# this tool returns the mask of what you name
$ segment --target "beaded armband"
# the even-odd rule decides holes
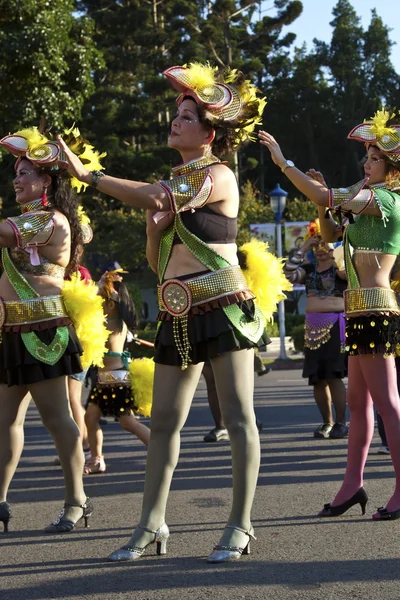
[[[174,214],[192,209],[198,209],[205,205],[212,191],[213,185],[213,180],[209,169],[207,169],[183,175],[167,180],[160,181],[159,184],[167,191],[170,201],[171,209]]]
[[[374,197],[374,191],[371,189],[363,189],[368,180],[369,179],[365,179],[347,188],[337,188],[329,190],[329,208],[333,210],[337,210],[339,209],[344,212],[349,212],[357,215],[363,212],[371,203]]]
[[[27,248],[46,245],[50,240],[54,232],[55,227],[53,218],[55,213],[44,211],[33,211],[14,217],[9,217],[7,220],[13,228],[17,239],[18,248]]]

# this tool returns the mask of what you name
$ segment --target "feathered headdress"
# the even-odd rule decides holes
[[[383,108],[376,112],[374,116],[369,120],[367,120],[353,128],[348,135],[348,139],[352,139],[364,142],[368,145],[376,145],[384,155],[385,154],[391,161],[396,162],[400,161],[400,125],[387,126],[387,122],[396,116],[394,112],[392,113]]]
[[[112,271],[106,271],[101,277],[99,281],[99,289],[101,293],[101,296],[107,300],[113,300],[117,302],[119,301],[119,297],[117,292],[114,286],[114,282],[122,281],[121,273],[127,273],[122,269],[117,269]]]
[[[0,144],[6,148],[9,152],[20,159],[24,156],[35,165],[44,169],[48,170],[50,174],[57,174],[68,166],[65,155],[57,141],[50,139],[40,132],[37,127],[30,127],[4,137],[0,140]],[[105,169],[101,164],[101,159],[105,157],[106,153],[101,154],[86,140],[81,136],[78,128],[73,126],[69,129],[63,131],[63,138],[68,146],[81,160],[89,171]],[[86,188],[87,184],[83,183],[72,176],[70,178],[70,184],[78,193]]]
[[[317,236],[321,237],[321,232],[320,225],[318,217],[315,221],[310,222],[308,226],[307,227],[307,231],[305,235],[304,236],[304,242],[312,237]]]
[[[197,104],[201,104],[207,110],[207,116],[213,125],[230,125],[237,135],[234,141],[235,146],[247,140],[255,140],[254,129],[262,120],[262,114],[267,100],[257,96],[258,90],[249,80],[245,80],[243,74],[235,69],[226,69],[223,73],[219,73],[217,67],[212,67],[208,64],[190,63],[189,67],[183,66],[174,66],[164,72],[174,89],[181,93],[177,100],[179,105],[185,96],[191,96]]]

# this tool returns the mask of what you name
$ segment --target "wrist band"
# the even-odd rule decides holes
[[[97,186],[101,178],[105,176],[105,173],[101,171],[97,170],[95,170],[91,172],[92,174],[92,180],[90,185],[95,188],[97,188]]]

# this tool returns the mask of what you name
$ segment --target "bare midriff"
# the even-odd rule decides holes
[[[50,276],[23,275],[37,293],[41,296],[52,296],[61,294],[63,283],[63,279]],[[14,301],[19,299],[16,293],[10,283],[7,276],[3,273],[0,279],[0,297],[7,301]]]
[[[207,268],[204,264],[193,255],[184,244],[177,244],[173,246],[167,269],[164,275],[164,279],[170,279],[200,272],[204,272]],[[238,265],[237,250],[237,246],[234,242],[230,244],[208,244],[208,246],[227,261],[231,265]]]
[[[344,301],[342,297],[326,296],[324,297],[308,295],[306,303],[306,313],[317,312],[315,313],[344,312]]]
[[[386,288],[390,288],[390,275],[396,259],[395,255],[374,251],[358,251],[356,250],[353,257],[353,261],[357,272],[360,283],[360,287],[365,288],[377,287]]]
[[[127,327],[124,322],[122,331],[114,330],[115,324],[121,322],[116,320],[112,320],[109,324],[108,328],[111,332],[107,342],[106,347],[111,351],[119,353],[123,352],[126,337],[127,333]],[[104,356],[104,367],[100,368],[99,370],[107,371],[120,369],[124,367],[121,357],[115,356]]]

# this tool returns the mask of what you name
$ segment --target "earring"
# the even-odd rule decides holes
[[[41,203],[43,207],[47,207],[48,205],[47,188],[45,188],[42,194],[41,199]]]

